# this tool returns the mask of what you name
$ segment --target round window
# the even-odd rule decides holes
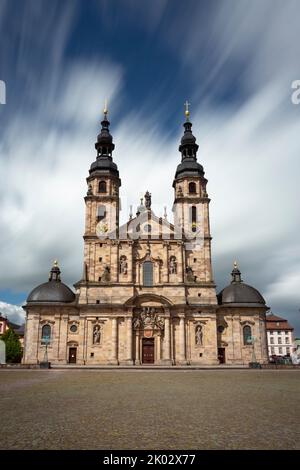
[[[223,333],[224,329],[225,329],[223,325],[219,325],[217,329],[219,333]]]
[[[77,325],[73,324],[72,326],[71,324],[70,331],[73,333],[77,332]]]

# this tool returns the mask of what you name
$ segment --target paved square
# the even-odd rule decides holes
[[[189,371],[144,371],[58,370],[44,371],[34,370],[10,371],[0,370],[0,414],[1,418],[0,449],[199,449],[300,449],[300,371],[211,370]]]

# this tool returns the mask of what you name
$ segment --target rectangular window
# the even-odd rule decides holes
[[[279,354],[282,354],[282,347],[280,347],[278,348]]]
[[[273,347],[271,347],[271,354],[274,354],[275,352],[275,348]]]
[[[280,337],[278,337],[278,344],[282,344],[282,338]]]
[[[272,336],[270,339],[270,344],[274,344],[274,339]]]
[[[285,343],[288,344],[289,344],[289,337],[286,337],[285,339]]]
[[[286,353],[289,354],[290,354],[290,347],[287,347],[286,349]]]

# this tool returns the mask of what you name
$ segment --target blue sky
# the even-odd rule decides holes
[[[228,283],[233,260],[238,259],[245,281],[259,289],[274,313],[287,317],[300,334],[300,271],[298,187],[300,141],[299,136],[300,107],[291,103],[291,82],[300,78],[298,42],[299,3],[295,1],[258,0],[170,1],[160,0],[60,1],[0,0],[0,80],[6,81],[6,105],[0,105],[1,138],[0,143],[1,256],[0,291],[0,310],[15,320],[21,320],[20,307],[31,288],[45,280],[53,259],[58,258],[62,268],[64,281],[71,285],[80,278],[82,268],[85,179],[90,164],[95,158],[94,144],[99,125],[104,98],[108,97],[112,132],[116,146],[114,158],[118,164],[122,180],[122,220],[126,219],[130,203],[135,206],[146,189],[151,190],[154,209],[161,216],[165,204],[171,214],[173,177],[179,160],[178,145],[182,131],[183,103],[187,98],[191,103],[191,118],[199,146],[198,159],[205,168],[211,200],[211,221],[213,240],[213,264],[218,291]]]

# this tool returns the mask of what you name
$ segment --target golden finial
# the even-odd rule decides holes
[[[54,267],[58,267],[58,260],[55,260],[53,266]]]
[[[185,115],[187,120],[189,120],[190,113],[189,108],[190,104],[187,100],[184,104],[185,106]]]
[[[103,111],[106,118],[107,117],[108,111],[107,103],[107,99],[105,99],[104,103],[104,107]]]
[[[237,261],[234,261],[234,269],[238,269],[238,266]]]

